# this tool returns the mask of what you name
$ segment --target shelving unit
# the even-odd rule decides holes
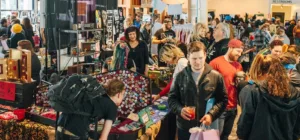
[[[79,46],[78,42],[79,38],[79,34],[83,32],[88,32],[101,31],[104,29],[88,29],[84,30],[59,30],[59,36],[58,53],[57,57],[58,55],[57,66],[59,74],[61,70],[60,65],[61,67],[61,33],[69,33],[76,34],[77,37],[76,46],[78,50],[80,49]],[[89,52],[85,54],[80,54],[80,52],[77,53],[77,55],[65,55],[63,56],[68,56],[71,58],[68,61],[66,66],[67,66],[71,59],[75,57],[77,58],[77,71],[79,71],[79,67],[80,68],[78,64],[80,63],[79,58],[80,57],[92,55],[96,53],[100,53],[101,52],[91,51],[93,52]],[[66,68],[65,66],[64,70]]]

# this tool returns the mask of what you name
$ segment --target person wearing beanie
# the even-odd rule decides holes
[[[226,109],[226,111],[220,116],[225,116],[219,118],[219,123],[220,139],[223,140],[227,140],[232,130],[235,118],[237,114],[237,89],[234,83],[235,83],[235,76],[237,72],[243,71],[242,65],[238,62],[238,58],[240,57],[244,47],[243,43],[239,40],[235,39],[233,39],[229,41],[228,45],[228,49],[225,55],[220,56],[210,62],[209,64],[212,68],[220,73],[223,77],[228,96],[228,103]]]
[[[215,27],[213,34],[215,41],[209,48],[208,46],[207,53],[207,57],[206,62],[208,63],[214,59],[225,54],[226,53],[228,48],[227,47],[228,43],[230,39],[229,40],[230,34],[230,29],[229,24],[221,22]]]
[[[230,30],[230,35],[229,39],[233,39],[234,37],[234,33],[235,35],[234,29],[232,23],[232,17],[230,16],[226,16],[225,19],[225,24],[226,22],[229,26]]]
[[[23,34],[22,33],[23,29],[21,25],[19,24],[14,24],[11,29],[11,32],[14,33],[14,36],[11,37],[10,42],[9,48],[17,48],[18,44],[19,41],[22,40],[26,39],[25,35]]]

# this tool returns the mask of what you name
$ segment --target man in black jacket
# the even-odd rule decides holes
[[[222,76],[216,71],[212,69],[209,65],[205,63],[206,56],[206,52],[205,45],[202,43],[197,41],[192,43],[188,50],[189,65],[179,73],[176,77],[172,86],[169,94],[169,98],[168,102],[171,109],[177,115],[178,139],[181,140],[187,140],[190,136],[189,129],[193,127],[200,126],[200,122],[208,126],[216,119],[222,114],[226,107],[228,101],[226,90]],[[215,98],[215,103],[213,107],[206,113],[206,102],[211,98]],[[188,106],[191,107],[195,107],[195,117],[189,110]]]
[[[230,29],[229,24],[225,23],[219,23],[214,30],[213,35],[214,39],[215,37],[215,41],[209,48],[208,46],[207,53],[207,57],[206,62],[208,63],[214,59],[220,56],[225,55],[228,49],[227,46],[230,39],[229,40],[230,34]]]

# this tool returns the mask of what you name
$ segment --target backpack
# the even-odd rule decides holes
[[[93,99],[100,97],[104,94],[106,93],[104,88],[100,84],[97,80],[97,79],[91,76],[87,75],[81,75],[75,74],[71,76],[63,79],[58,83],[49,88],[47,95],[49,99],[49,103],[53,109],[59,112],[61,112],[69,114],[77,114],[87,116],[91,116],[91,112],[87,112],[83,111],[82,107],[83,103],[88,103],[93,104]]]

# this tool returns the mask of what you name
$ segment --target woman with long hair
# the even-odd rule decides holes
[[[128,55],[128,59],[129,58],[133,59],[136,65],[136,70],[138,73],[148,75],[148,71],[149,57],[147,44],[143,41],[140,41],[140,34],[139,29],[133,26],[126,29],[125,34],[126,41],[128,45],[130,50]]]
[[[41,65],[40,61],[38,57],[35,53],[31,43],[29,40],[22,40],[18,42],[18,46],[17,49],[22,49],[29,50],[31,53],[31,75],[33,80],[35,80],[37,85],[40,83],[40,75]]]
[[[112,71],[122,69],[130,69],[132,71],[136,71],[134,61],[132,59],[128,58],[129,50],[129,48],[126,42],[121,41],[121,42],[117,44],[114,51],[113,56],[107,59],[102,70],[102,72]]]
[[[25,31],[26,39],[30,41],[32,43],[32,47],[35,47],[35,42],[34,44],[33,38],[34,34],[32,25],[31,24],[30,19],[26,17],[26,18],[23,19],[22,24],[24,27],[23,31],[24,30]]]
[[[209,43],[207,37],[206,39],[206,35],[208,32],[209,31],[205,24],[201,23],[197,23],[194,27],[194,31],[192,36],[191,38],[191,42],[195,41],[199,41],[203,43],[206,47],[207,48],[209,47]]]
[[[285,69],[278,58],[269,55],[263,56],[265,55],[258,54],[255,58],[250,69],[250,78],[256,81],[260,81],[252,85],[248,85],[241,91],[245,93],[246,98],[238,124],[237,136],[241,139],[251,140],[264,139],[273,140],[277,139],[294,140],[299,138],[300,115],[300,95],[298,91],[290,85],[288,76]]]
[[[184,53],[181,50],[181,49],[174,45],[168,44],[163,46],[159,53],[161,59],[160,61],[164,62],[167,64],[176,64],[176,66],[173,75],[172,79],[169,83],[158,95],[154,96],[153,101],[155,101],[161,97],[169,93],[171,85],[173,80],[179,72],[187,66],[188,62],[188,61],[185,57]]]

